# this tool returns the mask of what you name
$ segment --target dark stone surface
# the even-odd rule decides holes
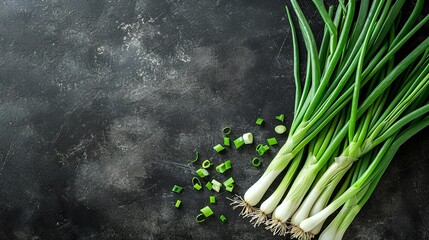
[[[215,217],[198,226],[193,220],[199,208],[207,204],[209,192],[193,192],[188,180],[193,176],[194,167],[186,164],[195,146],[199,146],[202,159],[211,157],[216,164],[228,157],[233,158],[234,170],[224,176],[215,175],[220,180],[233,175],[237,182],[236,192],[242,194],[264,170],[250,167],[251,149],[229,152],[222,156],[212,154],[211,147],[222,139],[218,129],[230,124],[236,134],[251,130],[259,140],[272,135],[273,115],[285,112],[287,125],[291,122],[294,91],[292,71],[292,52],[288,25],[283,12],[284,1],[192,0],[188,1],[128,0],[105,1],[99,0],[2,0],[0,5],[0,239],[256,239],[275,238],[262,229],[254,229],[232,212],[225,197],[231,195],[222,193],[213,209],[228,216],[229,222],[221,225]],[[428,129],[402,148],[374,195],[348,231],[346,239],[429,239]],[[322,26],[314,6],[305,1],[303,8],[314,26]],[[261,130],[255,127],[254,119],[259,115],[269,119],[267,126]],[[186,185],[184,192],[178,196],[170,191],[172,184]],[[183,206],[179,211],[172,206],[178,197],[182,198]],[[266,156],[264,166],[270,160]],[[316,35],[320,41],[320,30]]]

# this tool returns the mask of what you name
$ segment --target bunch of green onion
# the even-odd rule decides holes
[[[294,118],[287,140],[261,177],[246,191],[243,197],[237,196],[231,204],[242,209],[241,214],[249,219],[255,227],[262,224],[275,235],[290,235],[296,239],[310,239],[320,233],[319,239],[341,239],[347,228],[368,199],[400,146],[411,137],[429,124],[429,36],[410,49],[409,40],[429,21],[429,15],[421,16],[424,0],[417,0],[412,12],[406,16],[401,13],[406,0],[354,0],[340,0],[337,7],[330,6],[327,10],[322,0],[312,0],[325,24],[322,43],[318,46],[308,22],[296,0],[291,0],[292,7],[295,12],[307,53],[305,77],[301,83],[298,38],[293,20],[288,8],[286,10],[292,34],[294,54],[294,76],[296,87],[294,111]],[[264,196],[274,180],[285,172],[280,184],[270,196]],[[322,226],[328,217],[334,213],[338,213],[324,230]]]

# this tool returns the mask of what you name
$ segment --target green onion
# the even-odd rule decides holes
[[[225,187],[233,185],[234,181],[234,180],[231,176],[230,178],[224,181],[223,184]]]
[[[210,161],[211,160],[206,159],[208,160],[204,160],[202,164],[202,167],[206,169],[210,167],[212,164]]]
[[[279,144],[278,143],[276,139],[277,138],[272,137],[274,138],[268,138],[267,141],[270,146],[275,145]]]
[[[220,144],[217,145],[212,148],[217,152],[219,153],[220,152],[224,150],[225,148]]]
[[[276,133],[281,134],[285,133],[287,129],[286,128],[286,127],[282,125],[277,125],[279,126],[276,126],[274,130],[275,130]]]
[[[228,135],[230,134],[232,129],[230,128],[232,127],[226,126],[228,127],[224,127],[222,130],[223,135],[227,136]]]
[[[181,193],[183,189],[183,187],[176,185],[174,185],[172,189],[173,192],[177,193]]]
[[[179,208],[181,204],[181,200],[177,200],[175,204],[175,207],[178,208]]]
[[[200,210],[201,213],[204,214],[205,217],[209,217],[209,216],[213,215],[213,211],[211,210],[209,206],[207,206],[201,209]]]
[[[209,182],[208,181],[205,185],[208,190],[212,190],[212,184]]]
[[[195,218],[198,223],[204,222],[205,220],[204,214],[202,213],[199,214],[195,217],[197,218]]]
[[[256,124],[261,126],[264,122],[265,121],[261,118],[257,118],[256,123]]]
[[[280,114],[280,115],[275,116],[275,119],[280,120],[278,121],[284,122],[284,114]]]
[[[230,138],[228,137],[224,137],[224,145],[226,146],[230,146]]]
[[[209,200],[211,204],[217,203],[216,202],[216,197],[212,195],[212,196],[209,197]]]
[[[259,167],[261,164],[262,163],[260,159],[256,157],[252,159],[252,165],[256,167]]]
[[[214,179],[211,181],[212,187],[212,189],[217,192],[219,192],[222,185],[222,184]]]
[[[224,162],[225,170],[228,170],[232,168],[231,161],[229,160],[227,160]]]
[[[199,156],[198,148],[195,148],[194,152],[195,150],[195,156],[194,160],[187,161],[190,163],[194,163],[198,160]]]
[[[242,138],[244,142],[244,144],[252,144],[253,142],[253,137],[252,133],[246,133],[244,134],[243,134]]]
[[[196,189],[198,191],[202,189],[201,181],[196,177],[193,177],[192,180],[192,184],[195,190]]]
[[[240,137],[236,139],[233,141],[233,142],[236,148],[237,149],[238,149],[245,144],[245,142],[243,138],[244,137]]]
[[[219,217],[221,221],[222,223],[223,221],[223,223],[227,221],[227,219],[224,215],[220,215],[220,217]]]
[[[217,166],[216,167],[216,171],[220,173],[224,173],[227,169],[226,168],[225,163],[223,163]]]
[[[196,169],[196,173],[199,177],[203,178],[209,175],[209,173],[206,169],[202,168],[201,168],[197,170]]]
[[[225,189],[226,191],[231,192],[233,191],[234,185],[228,185],[230,186],[226,186]]]

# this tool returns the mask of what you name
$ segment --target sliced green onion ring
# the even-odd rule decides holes
[[[224,145],[226,146],[230,146],[230,138],[228,137],[224,137]]]
[[[259,167],[261,164],[261,160],[258,158],[256,157],[252,159],[252,165],[256,167]]]
[[[205,169],[209,168],[213,163],[209,162],[211,161],[207,159],[208,160],[204,160],[202,164],[202,167]]]
[[[212,183],[208,182],[207,181],[206,185],[205,185],[208,190],[212,190]]]
[[[194,189],[195,189],[199,191],[202,187],[201,182],[199,179],[200,178],[194,177],[192,178],[192,182]]]
[[[175,207],[178,208],[179,208],[181,204],[181,200],[177,200],[175,204]]]
[[[212,204],[216,203],[216,197],[213,195],[212,194],[209,198],[210,203]]]
[[[196,173],[199,177],[203,178],[209,175],[209,173],[206,169],[202,168],[201,168],[197,170],[196,169]]]
[[[203,213],[201,213],[197,215],[195,219],[196,219],[196,221],[200,223],[205,221],[205,218]]]
[[[223,215],[222,215],[218,218],[220,218],[221,222],[223,222],[223,223],[227,221],[227,218]]]
[[[274,138],[268,138],[267,140],[268,144],[272,146],[273,145],[277,145],[278,143],[276,139],[277,138],[272,137]]]
[[[226,136],[230,134],[232,129],[230,128],[232,127],[226,126],[228,127],[224,127],[222,130],[222,133]]]
[[[261,118],[257,118],[256,123],[256,124],[261,126],[263,124],[264,120]]]
[[[277,134],[282,134],[286,132],[287,128],[283,125],[279,125],[274,128],[276,129],[274,129]]]

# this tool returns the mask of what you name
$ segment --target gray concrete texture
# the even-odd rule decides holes
[[[200,208],[208,204],[209,191],[195,192],[189,183],[197,166],[186,163],[193,158],[194,147],[199,147],[201,159],[211,158],[215,165],[230,157],[234,169],[225,175],[211,173],[221,181],[232,175],[236,181],[235,193],[242,194],[262,173],[273,155],[262,157],[263,167],[258,169],[249,165],[254,153],[252,146],[238,151],[228,149],[225,155],[214,154],[211,147],[223,140],[219,129],[227,125],[233,128],[233,137],[248,131],[254,132],[256,141],[260,142],[267,137],[274,136],[275,114],[285,113],[287,127],[292,122],[294,95],[292,46],[289,27],[284,12],[285,1],[193,0],[91,0],[1,0],[0,8],[0,239],[200,239],[281,239],[260,228],[255,229],[233,212],[225,198],[233,194],[223,192],[217,196],[218,203],[212,207],[216,215],[223,214],[228,217],[228,223],[222,224],[214,217],[199,225],[193,220]],[[429,239],[428,134],[426,129],[401,149],[373,196],[347,232],[346,239]],[[310,1],[302,1],[303,9],[315,31],[316,38],[320,41],[322,21]],[[176,195],[170,191],[173,184],[186,186],[182,194]],[[253,122],[260,115],[267,120],[266,126],[260,129]],[[182,201],[182,209],[174,209],[174,203],[179,197]],[[282,144],[286,137],[277,137]]]

